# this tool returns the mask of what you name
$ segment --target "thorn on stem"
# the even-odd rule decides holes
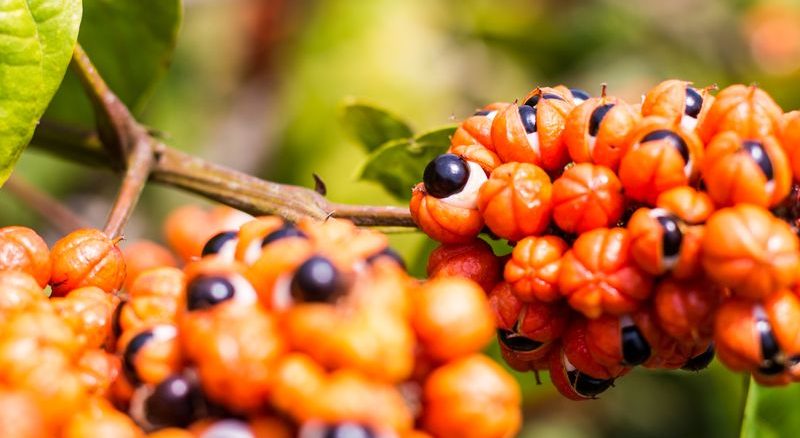
[[[319,175],[315,174],[317,173],[312,173],[313,178],[315,182],[314,191],[323,196],[327,196],[327,190],[326,185]]]

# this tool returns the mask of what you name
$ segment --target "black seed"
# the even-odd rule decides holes
[[[662,249],[664,257],[673,257],[678,255],[680,251],[682,242],[682,234],[679,225],[679,220],[676,216],[669,214],[661,215],[656,218],[662,228]]]
[[[342,290],[342,280],[338,271],[334,265],[327,259],[321,256],[313,256],[304,262],[297,270],[294,275],[291,286],[291,291],[292,295],[296,300],[304,302],[332,302],[339,295]]]
[[[689,150],[684,140],[675,132],[668,130],[656,130],[645,135],[640,141],[640,143],[664,139],[668,139],[678,151],[681,155],[685,163],[688,163],[689,159]]]
[[[121,313],[123,309],[127,302],[128,301],[124,300],[119,302],[112,315],[112,319],[111,323],[112,333],[115,338],[119,338],[122,333],[121,320],[120,322],[121,317]]]
[[[701,110],[703,102],[703,99],[701,95],[695,88],[687,86],[686,90],[685,107],[684,111],[686,115],[691,116],[689,117],[697,118]]]
[[[588,132],[590,136],[595,137],[599,130],[600,124],[608,112],[615,104],[605,104],[595,108],[590,117],[589,126],[589,130]]]
[[[187,309],[190,311],[207,309],[212,307],[219,303],[233,298],[235,291],[233,284],[227,279],[223,277],[209,276],[198,276],[187,285]]]
[[[149,423],[158,427],[186,427],[195,420],[195,414],[202,402],[202,395],[197,385],[192,381],[180,375],[173,375],[160,382],[154,389],[153,393],[148,397],[144,404],[146,417]]]
[[[426,167],[424,171],[423,178],[424,185],[427,193],[437,198],[445,198],[459,192],[464,188],[468,181],[470,172],[469,167],[464,159],[453,154],[443,154],[431,161]]]
[[[387,257],[393,260],[404,269],[406,269],[405,263],[401,256],[396,251],[389,247],[387,247],[379,252],[370,256],[366,259],[367,263],[373,263],[379,258],[383,257]]]
[[[761,169],[767,180],[768,181],[773,181],[774,176],[772,163],[761,142],[750,140],[742,142],[742,146],[757,164]]]
[[[537,109],[533,107],[526,105],[521,105],[518,109],[521,120],[527,134],[533,133],[537,131],[536,118]]]
[[[485,116],[489,115],[491,111],[487,110],[479,110],[474,113],[473,116]]]
[[[139,352],[154,336],[152,330],[146,330],[134,336],[127,344],[123,353],[123,371],[127,379],[132,385],[137,386],[142,383],[135,366],[135,360]]]
[[[626,365],[633,366],[642,364],[651,356],[651,348],[649,344],[636,326],[628,326],[621,329],[621,337],[623,360]]]
[[[582,396],[593,398],[606,390],[613,385],[614,379],[598,379],[587,375],[577,370],[568,371],[567,373],[570,383],[575,391]]]
[[[376,437],[376,433],[368,426],[355,423],[340,423],[342,424],[329,426],[322,438],[372,438]]]
[[[784,365],[778,362],[772,360],[768,360],[764,365],[759,366],[758,371],[759,373],[767,376],[771,376],[783,373],[785,369]]]
[[[239,234],[235,231],[227,231],[225,232],[221,232],[217,234],[207,241],[202,250],[201,256],[206,256],[218,253],[223,247],[227,243],[237,238]]]
[[[522,352],[528,352],[533,351],[541,347],[543,343],[520,335],[509,330],[503,329],[497,329],[498,341],[513,351]]]
[[[757,323],[757,327],[759,331],[759,336],[762,358],[766,361],[774,361],[780,353],[780,347],[769,324],[766,320],[762,320]]]
[[[683,370],[692,371],[699,371],[704,369],[708,367],[713,360],[715,355],[715,350],[714,345],[712,342],[707,349],[702,353],[689,359],[682,367]]]
[[[590,99],[591,97],[588,92],[585,91],[581,89],[575,88],[570,88],[570,91],[574,99],[579,99],[584,101]]]
[[[539,102],[540,98],[548,99],[565,100],[561,96],[551,93],[545,93],[543,94],[538,94],[533,96],[527,100],[524,104],[531,107],[535,107]]]
[[[262,241],[262,247],[263,247],[273,242],[284,238],[293,237],[307,238],[306,234],[304,233],[293,225],[287,223],[287,224],[267,235]]]

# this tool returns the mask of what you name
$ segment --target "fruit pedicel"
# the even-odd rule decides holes
[[[436,272],[452,272],[486,283],[488,278],[499,278],[489,295],[495,313],[500,350],[511,367],[521,371],[548,370],[555,387],[569,399],[593,399],[636,366],[697,371],[708,366],[716,355],[729,369],[750,373],[762,385],[783,385],[800,380],[800,354],[797,333],[800,261],[797,197],[800,166],[800,117],[797,111],[785,113],[766,92],[755,86],[733,85],[713,95],[716,87],[696,88],[688,81],[667,80],[645,93],[641,104],[630,104],[603,91],[599,98],[562,86],[537,88],[522,99],[523,104],[493,104],[462,123],[457,132],[475,128],[475,117],[483,117],[480,126],[492,136],[453,136],[453,147],[426,166],[422,182],[414,188],[411,211],[415,224],[442,245],[431,257],[456,245],[472,245],[474,265],[486,266],[486,272],[464,263],[465,255],[436,263]],[[491,238],[507,240],[514,252],[489,264],[478,235],[483,231]],[[498,157],[487,167],[484,155],[465,152],[486,149]],[[498,262],[503,275],[491,277]]]

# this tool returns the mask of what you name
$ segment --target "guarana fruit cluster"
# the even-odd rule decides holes
[[[177,209],[166,222],[166,236],[175,253],[147,240],[120,249],[99,230],[79,230],[64,237],[50,249],[32,229],[18,227],[0,228],[0,435],[21,438],[63,437],[244,438],[336,438],[513,437],[521,425],[521,393],[515,381],[503,368],[479,352],[494,336],[494,322],[489,301],[477,283],[453,276],[421,282],[408,276],[384,235],[336,220],[290,224],[274,217],[253,218],[230,210]],[[44,290],[49,283],[52,293],[49,299]]]
[[[766,92],[755,86],[731,85],[713,96],[713,87],[698,89],[683,80],[666,80],[647,92],[639,105],[606,94],[596,97],[562,86],[536,88],[521,103],[492,103],[462,122],[452,138],[449,151],[430,162],[412,195],[410,210],[418,227],[443,244],[428,259],[431,276],[461,274],[480,282],[490,297],[496,316],[498,338],[506,361],[517,370],[547,370],[559,392],[576,401],[595,397],[634,367],[700,370],[716,357],[731,370],[750,373],[762,385],[783,385],[800,379],[800,248],[797,235],[800,200],[800,111],[785,113]],[[497,258],[487,244],[476,237],[483,232],[514,245],[511,255]]]

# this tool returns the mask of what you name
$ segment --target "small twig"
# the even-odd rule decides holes
[[[140,139],[134,146],[128,158],[128,165],[114,205],[111,210],[104,229],[105,234],[112,239],[120,237],[123,229],[132,215],[139,198],[149,178],[154,160],[150,137]]]
[[[66,234],[78,229],[91,227],[81,217],[47,193],[39,189],[17,174],[13,174],[5,183],[4,188],[21,201],[45,220],[55,229],[61,233]]]

